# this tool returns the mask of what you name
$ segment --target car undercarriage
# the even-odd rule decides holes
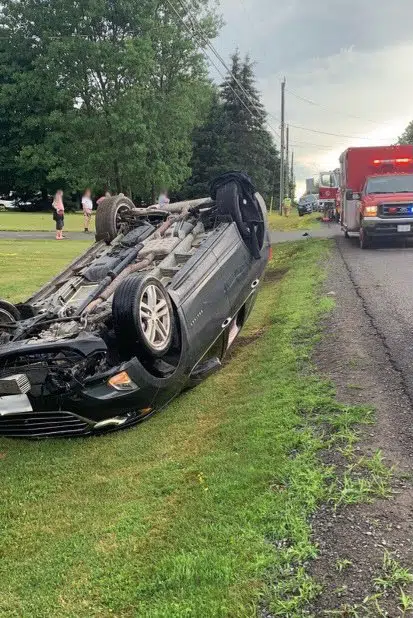
[[[217,186],[216,197],[172,204],[165,208],[138,208],[124,195],[107,198],[99,207],[96,218],[96,243],[24,303],[15,305],[0,300],[0,435],[37,437],[88,434],[134,424],[162,407],[182,390],[196,384],[219,368],[225,352],[235,339],[252,308],[269,252],[264,203],[261,198],[245,191],[245,179],[234,176]]]

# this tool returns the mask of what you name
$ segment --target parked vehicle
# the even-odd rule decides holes
[[[360,240],[360,248],[365,249],[370,248],[375,239],[380,238],[413,237],[413,145],[389,146],[352,148],[345,151],[340,157],[342,180],[342,228],[346,236],[352,233],[358,233]]]
[[[97,242],[66,269],[25,302],[15,306],[3,300],[0,304],[0,435],[30,437],[81,435],[106,431],[135,424],[163,407],[184,389],[194,386],[221,367],[222,360],[243,327],[253,307],[270,251],[265,202],[254,190],[248,178],[237,173],[219,178],[213,185],[212,198],[171,204],[164,208],[138,208],[124,195],[106,198],[98,207],[96,218]]]
[[[0,195],[0,212],[5,211],[14,210],[18,208],[16,202],[15,194],[12,192],[9,193],[4,195]]]
[[[317,200],[315,196],[311,195],[307,195],[300,198],[297,209],[300,217],[308,214],[312,214],[313,210],[317,210]]]

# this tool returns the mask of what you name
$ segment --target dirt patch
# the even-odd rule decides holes
[[[290,268],[281,268],[279,269],[274,269],[268,270],[265,272],[264,281],[264,285],[269,284],[280,281],[288,273],[289,269]]]
[[[265,332],[266,328],[262,327],[249,335],[238,337],[229,351],[224,360],[223,365],[225,365],[234,360],[241,351],[241,350],[257,341]]]
[[[395,469],[392,485],[393,495],[389,500],[380,499],[370,504],[360,504],[335,510],[327,505],[321,508],[313,519],[314,542],[319,546],[319,556],[310,567],[311,574],[324,588],[311,610],[315,616],[388,616],[393,618],[413,615],[413,608],[401,609],[400,587],[396,582],[397,576],[384,595],[374,598],[381,589],[376,579],[386,577],[383,561],[389,553],[401,567],[411,568],[413,564],[413,489],[411,472],[413,459],[412,407],[401,376],[392,364],[382,338],[364,309],[362,300],[357,294],[339,253],[335,249],[330,265],[326,291],[334,291],[337,305],[325,329],[325,335],[315,354],[315,361],[321,373],[336,384],[338,401],[349,404],[372,405],[376,411],[376,424],[361,429],[362,439],[357,447],[356,456],[371,455],[379,449],[382,453],[387,464]],[[340,457],[333,461],[339,474],[345,469],[346,461]],[[406,589],[413,596],[413,587]]]

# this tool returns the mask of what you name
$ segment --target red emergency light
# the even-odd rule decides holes
[[[374,166],[375,165],[386,164],[386,165],[393,164],[406,164],[411,163],[413,162],[413,158],[399,158],[397,159],[391,159],[383,160],[377,159],[373,161]]]

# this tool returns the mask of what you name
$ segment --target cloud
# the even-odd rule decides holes
[[[238,46],[242,53],[249,53],[255,61],[259,87],[265,104],[272,116],[269,121],[277,128],[280,108],[280,77],[285,74],[287,81],[287,120],[292,124],[355,137],[350,139],[319,134],[291,128],[291,140],[295,145],[298,178],[302,181],[317,170],[336,167],[339,155],[347,146],[392,143],[401,133],[409,121],[413,119],[413,43],[411,33],[413,18],[413,0],[394,0],[390,3],[383,0],[294,0],[288,3],[272,0],[223,0],[223,12],[227,23],[217,43],[219,50],[228,55]],[[295,97],[292,93],[318,103],[314,105]],[[358,136],[371,139],[354,139]]]

